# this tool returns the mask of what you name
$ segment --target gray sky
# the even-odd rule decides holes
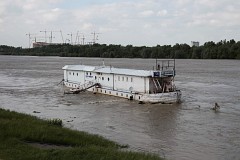
[[[58,31],[62,30],[64,41],[72,38],[67,34],[72,34],[73,44],[77,40],[76,37],[77,32],[81,33],[79,39],[80,43],[83,34],[85,38],[85,42],[90,42],[93,38],[92,32],[100,33],[98,36],[98,43],[127,45],[130,44],[136,46],[143,45],[150,46],[181,43],[185,43],[190,44],[191,41],[198,41],[202,44],[207,41],[213,41],[217,42],[224,39],[234,39],[239,42],[240,36],[240,1],[236,0],[144,0],[103,0],[99,1],[93,0],[0,0],[0,45],[6,45],[28,47],[28,38],[27,33],[35,33],[31,40],[36,39],[38,41],[45,41],[45,36],[44,32],[39,32],[44,30],[51,31]],[[53,42],[61,44],[62,40],[60,32],[53,32]],[[47,36],[50,36],[50,32],[47,32]]]

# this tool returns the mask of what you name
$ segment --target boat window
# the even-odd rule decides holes
[[[115,94],[118,95],[118,92]]]
[[[91,71],[90,74],[91,76]]]
[[[69,75],[71,75],[71,72],[69,72]]]
[[[74,77],[74,73],[73,71],[73,75]]]
[[[118,76],[118,81],[120,81],[120,76]]]
[[[105,92],[106,94],[106,89]]]
[[[128,82],[128,77],[126,77],[126,82]]]
[[[104,80],[104,77],[102,77],[102,80]]]
[[[124,77],[122,77],[122,81],[124,81]]]
[[[110,79],[111,78],[108,78],[108,82]]]
[[[95,78],[96,79],[97,79],[96,75]]]
[[[78,77],[78,73],[76,73],[77,75]]]
[[[128,97],[128,94],[126,94],[126,97]]]
[[[133,82],[133,78],[131,76],[131,82]]]
[[[88,75],[88,72],[86,72],[86,75]]]
[[[109,94],[111,94],[111,91],[109,91]]]
[[[121,96],[123,96],[123,93],[121,93]]]

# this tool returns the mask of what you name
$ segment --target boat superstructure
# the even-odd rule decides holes
[[[174,84],[175,70],[175,60],[156,60],[156,65],[155,69],[151,70],[139,70],[133,69],[115,68],[111,66],[104,66],[106,65],[99,66],[77,65],[67,65],[62,68],[64,71],[64,77],[63,82],[66,87],[70,88],[70,92],[77,93],[87,90],[94,93],[98,93],[121,97],[142,102],[157,103],[171,103],[180,102],[181,98],[181,91],[176,89]]]

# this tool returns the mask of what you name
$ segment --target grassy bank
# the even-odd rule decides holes
[[[112,160],[110,159],[119,160],[127,160],[131,159],[142,160],[159,160],[160,158],[156,156],[152,155],[147,155],[142,153],[128,152],[119,150],[122,146],[118,144],[96,135],[92,135],[84,132],[74,131],[60,126],[59,123],[49,123],[49,121],[41,120],[35,117],[6,110],[0,108],[0,160],[30,160],[34,159],[59,160],[70,160],[74,159],[83,160]]]

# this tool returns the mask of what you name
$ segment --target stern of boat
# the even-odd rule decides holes
[[[182,94],[180,90],[175,90],[177,91],[164,93],[148,94],[144,94],[142,98],[143,103],[144,102],[151,103],[161,103],[166,104],[177,103],[181,103],[181,96]]]

